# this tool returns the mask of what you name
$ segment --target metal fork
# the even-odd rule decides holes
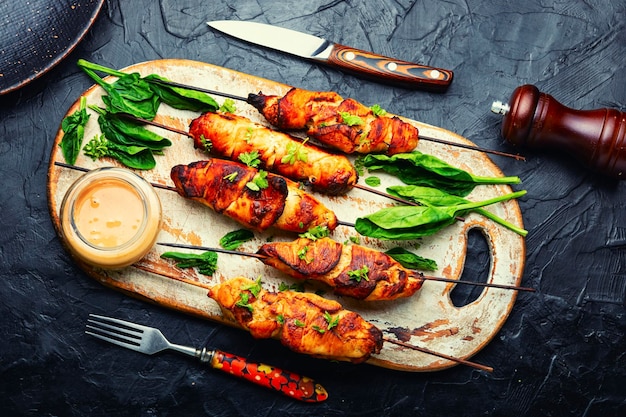
[[[205,346],[201,349],[172,343],[167,340],[160,330],[153,328],[114,318],[94,314],[90,314],[87,323],[87,334],[116,345],[150,355],[166,350],[172,350],[198,358],[200,362],[209,364],[211,367],[242,378],[254,383],[279,392],[292,398],[307,402],[321,402],[328,398],[327,390],[310,378],[264,364],[251,362],[242,357],[218,350],[208,350]]]

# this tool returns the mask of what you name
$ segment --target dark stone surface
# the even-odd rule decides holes
[[[24,88],[0,98],[0,170],[4,195],[0,202],[2,216],[0,310],[0,386],[2,415],[51,416],[283,415],[366,416],[473,416],[477,415],[614,416],[626,414],[626,218],[624,214],[626,185],[589,173],[562,155],[525,151],[527,162],[493,157],[507,175],[520,175],[529,194],[520,201],[528,236],[524,284],[539,289],[536,294],[521,294],[507,322],[492,342],[473,359],[496,368],[492,375],[461,366],[437,373],[404,373],[371,366],[330,363],[293,354],[272,341],[254,341],[245,333],[160,308],[107,289],[85,275],[69,258],[52,228],[46,201],[46,173],[54,136],[67,109],[91,83],[74,64],[80,58],[117,68],[147,60],[176,57],[199,60],[308,89],[330,90],[460,134],[487,148],[513,151],[499,136],[500,119],[488,111],[493,100],[506,100],[517,86],[530,82],[568,106],[581,109],[612,107],[625,112],[626,20],[624,2],[537,0],[517,3],[485,0],[435,2],[397,1],[165,1],[142,0],[130,2],[107,1],[92,30],[65,61]],[[219,19],[255,20],[303,30],[350,46],[455,70],[455,81],[445,95],[411,91],[366,81],[277,52],[253,47],[209,30],[204,21]],[[176,353],[150,357],[104,345],[83,335],[87,313],[103,313],[160,327],[167,336],[183,343],[212,346],[312,376],[327,386],[331,399],[320,405],[301,404],[202,366]],[[473,295],[459,294],[460,301]]]

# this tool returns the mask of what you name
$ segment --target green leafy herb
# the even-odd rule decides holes
[[[213,145],[211,140],[206,138],[202,133],[200,136],[200,141],[205,152],[210,153],[212,149]]]
[[[354,165],[355,169],[357,172],[358,176],[363,176],[365,171],[364,160],[365,155],[359,155],[355,158]]]
[[[240,307],[247,308],[252,313],[254,309],[250,303],[249,297],[250,298],[248,293],[244,292],[240,294],[239,300],[235,303],[235,305]]]
[[[104,136],[95,136],[84,148],[84,153],[95,160],[106,156],[116,159],[126,166],[132,168],[146,170],[153,168],[157,165],[153,155],[162,153],[163,148],[171,146],[171,141],[145,128],[141,125],[120,115],[112,113],[96,106],[88,106],[99,114],[98,123]]]
[[[350,236],[349,238],[344,241],[344,245],[347,245],[351,243],[356,244],[360,244],[360,237],[358,236]]]
[[[247,143],[249,143],[252,138],[254,133],[254,129],[252,127],[248,127],[244,136],[244,141]],[[258,151],[257,154],[258,156]]]
[[[301,328],[305,327],[305,323],[297,319],[296,320],[295,318],[294,323],[297,327],[301,327]]]
[[[375,104],[369,108],[371,109],[371,110],[375,116],[380,117],[378,116],[383,116],[387,114],[386,110],[381,107],[380,105],[376,104]]]
[[[268,174],[266,171],[260,170],[256,174],[250,182],[246,183],[246,187],[253,191],[259,191],[268,187],[269,183],[266,178]]]
[[[361,280],[369,281],[368,274],[370,269],[366,266],[368,265],[363,265],[363,267],[359,269],[350,271],[347,273],[350,278],[356,280],[357,282],[361,282]]]
[[[185,88],[171,86],[161,83],[161,81],[169,82],[169,80],[155,74],[150,74],[142,79],[148,82],[151,90],[160,98],[162,102],[174,108],[184,110],[199,112],[214,112],[220,108],[217,102],[211,97],[205,93]]]
[[[281,158],[281,163],[293,165],[296,161],[307,162],[308,160],[308,155],[305,149],[303,149],[303,145],[309,138],[300,143],[290,142],[286,146],[287,154]]]
[[[80,59],[77,64],[93,79],[106,90],[110,97],[105,100],[105,104],[110,105],[115,108],[142,118],[152,119],[152,117],[145,117],[150,115],[153,106],[155,115],[159,105],[162,102],[178,109],[202,112],[215,111],[220,107],[216,101],[207,94],[183,87],[174,87],[162,83],[170,80],[154,74],[141,78],[138,73],[129,74]],[[112,94],[108,87],[103,85],[103,81],[96,75],[95,71],[118,77],[118,82],[111,84],[117,92]],[[136,109],[140,112],[125,111],[129,109]],[[148,112],[143,115],[139,115],[145,111]]]
[[[148,170],[152,169],[156,166],[156,162],[150,149],[146,147],[138,146],[121,146],[111,141],[107,140],[104,135],[97,135],[84,146],[83,150],[84,154],[90,157],[94,160],[104,157],[110,157],[116,159],[129,168],[144,170]]]
[[[286,284],[288,283],[280,282],[278,290],[282,292],[285,291],[289,291],[304,292],[305,288],[304,287],[304,283],[300,282],[291,284]]]
[[[298,235],[300,236],[298,237],[310,239],[312,241],[322,238],[330,236],[330,232],[327,226],[323,225],[318,225],[310,229],[306,232]]]
[[[108,111],[112,113],[127,113],[139,118],[151,120],[155,117],[160,103],[159,97],[150,89],[149,83],[141,80],[138,73],[134,73],[128,74],[115,71],[115,75],[119,77],[118,80],[111,84],[107,83],[92,70],[92,66],[82,65],[83,60],[79,60],[79,65],[87,75],[91,78],[106,91],[107,95],[103,96],[102,99],[106,106]]]
[[[369,186],[374,187],[380,186],[381,182],[380,178],[375,176],[370,176],[365,179],[365,183]]]
[[[255,151],[247,152],[243,153],[239,155],[238,159],[243,163],[249,167],[258,168],[261,162],[259,158],[260,156],[258,150],[253,150]]]
[[[356,115],[351,115],[350,113],[346,112],[339,112],[340,115],[342,119],[343,123],[349,126],[353,126],[365,124],[362,118]]]
[[[161,255],[161,258],[170,259],[174,260],[179,268],[197,268],[200,273],[207,275],[211,275],[217,270],[217,253],[212,251],[208,251],[200,254],[194,254],[175,252],[166,252]]]
[[[439,207],[444,206],[449,206],[468,204],[470,201],[458,196],[448,194],[443,191],[428,187],[412,186],[393,186],[387,188],[387,192],[395,196],[412,201],[416,202],[423,205]],[[527,235],[527,231],[507,221],[487,210],[482,208],[476,208],[471,211],[476,212],[511,230],[524,237]]]
[[[339,317],[332,317],[328,311],[325,311],[324,315],[324,319],[326,320],[328,327],[327,325],[328,330],[330,330],[338,325],[339,319]]]
[[[86,97],[82,96],[81,95],[79,109],[63,119],[61,127],[64,133],[62,140],[59,144],[66,162],[71,165],[75,164],[76,160],[78,156],[83,142],[84,134],[84,128],[90,116],[89,115],[86,110]]]
[[[223,177],[223,179],[227,180],[232,183],[233,182],[235,181],[238,175],[238,173],[237,172],[233,172],[229,174],[228,174]]]
[[[285,317],[281,314],[280,314],[276,316],[276,322],[281,325],[283,325],[285,321],[284,318]]]
[[[384,252],[391,257],[399,263],[405,268],[421,270],[434,271],[438,268],[436,261],[431,259],[425,258],[407,250],[401,247],[396,247]]]
[[[236,111],[236,106],[234,100],[227,98],[220,107],[219,110],[226,113],[235,113]]]
[[[253,295],[256,298],[262,289],[262,287],[261,278],[259,277],[253,284],[243,285],[242,285],[241,289],[245,291],[250,291]]]
[[[250,230],[244,229],[240,229],[238,230],[232,231],[223,236],[219,241],[220,246],[228,250],[234,250],[240,247],[244,243],[254,238],[254,234]]]
[[[419,238],[433,234],[456,221],[457,216],[462,216],[480,207],[520,197],[526,194],[525,190],[500,196],[480,202],[471,202],[448,206],[430,206],[426,205],[416,206],[397,206],[385,208],[373,213],[357,219],[355,223],[355,230],[362,235],[383,239],[406,240]]]
[[[309,259],[307,258],[307,254],[310,248],[308,247],[310,246],[305,246],[303,247],[297,251],[297,255],[300,260],[304,260],[307,264],[312,262],[313,259]]]
[[[370,170],[382,170],[397,177],[406,184],[431,187],[446,191],[447,193],[463,197],[467,195],[479,184],[517,184],[521,182],[518,176],[504,177],[490,177],[476,176],[453,166],[433,156],[421,153],[417,150],[410,153],[401,153],[390,156],[369,154],[363,158],[363,164]]]

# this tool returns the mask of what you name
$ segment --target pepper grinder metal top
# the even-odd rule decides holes
[[[508,104],[497,101],[492,104],[491,112],[503,115],[502,135],[509,143],[537,149],[548,148],[568,153],[593,170],[618,179],[626,179],[626,114],[615,109],[575,110],[565,106],[549,95],[541,92],[533,85],[524,85],[515,89]]]

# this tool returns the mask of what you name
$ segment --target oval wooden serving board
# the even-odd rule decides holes
[[[335,298],[347,308],[355,311],[377,326],[390,338],[403,337],[405,341],[438,352],[465,359],[475,354],[489,342],[503,325],[515,302],[517,292],[503,289],[486,288],[474,302],[460,308],[454,307],[449,295],[455,284],[426,281],[420,292],[409,298],[388,302],[365,302],[334,296],[329,290],[324,295],[329,298]],[[277,289],[281,282],[294,283],[293,279],[266,266],[256,259],[224,254],[219,255],[217,271],[212,277],[201,275],[192,270],[178,270],[170,261],[159,258],[161,253],[171,250],[157,245],[139,264],[117,271],[106,271],[80,264],[87,274],[105,285],[134,296],[180,311],[230,325],[223,317],[217,304],[207,296],[207,288],[238,275],[254,279],[260,276],[266,289]],[[437,261],[439,269],[431,274],[459,280],[464,268],[468,231],[479,228],[488,242],[491,262],[486,282],[519,286],[522,277],[525,257],[525,245],[522,237],[476,214],[469,214],[463,222],[457,222],[434,236],[411,242],[385,242],[360,236],[360,244],[382,250],[401,245],[423,256]],[[284,94],[290,86],[200,62],[168,59],[135,64],[123,71],[138,72],[143,76],[154,73],[178,82],[245,96],[249,93]],[[195,202],[186,200],[173,191],[158,189],[164,211],[163,226],[157,241],[219,247],[218,240],[228,232],[242,227],[238,224]],[[155,170],[136,172],[150,182],[171,186],[170,167],[208,158],[206,154],[194,149],[192,140],[185,136],[150,127],[172,141],[173,145],[158,157]],[[367,361],[374,365],[407,371],[434,371],[454,366],[455,362],[385,342],[382,352]],[[423,141],[419,142],[418,149],[478,175],[502,176],[500,169],[485,155],[479,152]],[[354,188],[346,196],[334,197],[317,195],[342,221],[353,222],[358,217],[392,204],[391,200]],[[83,173],[58,166],[54,162],[65,162],[59,147],[63,132],[59,129],[52,151],[48,176],[48,193],[50,213],[60,239],[59,208],[66,189]],[[177,110],[162,104],[156,121],[184,130],[198,113]],[[522,228],[522,216],[517,202],[510,201],[486,208]],[[472,143],[449,131],[419,122],[408,120],[419,128],[420,134],[463,143]],[[292,240],[297,236],[270,229],[244,245],[240,250],[253,252],[270,237],[275,240]],[[481,200],[511,192],[509,186],[478,186],[468,198],[472,200]],[[93,161],[81,153],[75,165],[90,169],[118,165],[114,160]],[[238,101],[236,113],[261,123],[268,124],[251,105]],[[96,115],[89,109],[91,116],[85,130],[85,142],[100,133]],[[84,93],[88,104],[102,105],[102,88],[94,86]],[[351,227],[339,226],[331,237],[342,243],[357,234]],[[381,191],[387,186],[400,183],[394,178],[375,172],[382,180]],[[171,277],[146,272],[145,268],[162,272]],[[78,109],[78,100],[67,112],[72,113]],[[314,286],[307,284],[307,290],[315,290]]]

